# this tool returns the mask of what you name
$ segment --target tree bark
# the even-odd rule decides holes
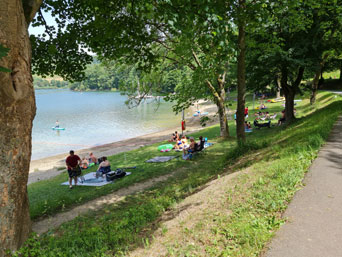
[[[14,250],[18,249],[21,245],[29,236],[31,224],[29,214],[29,205],[27,191],[27,184],[31,153],[31,142],[32,122],[35,115],[35,100],[31,72],[31,48],[28,33],[28,27],[23,8],[22,0],[0,0],[0,44],[10,49],[8,56],[0,60],[0,65],[12,70],[10,73],[0,72],[0,143],[0,247],[0,256],[5,255],[5,249]]]
[[[328,55],[326,54],[325,54],[322,59],[317,68],[314,78],[312,82],[312,87],[310,100],[310,104],[313,105],[315,103],[316,99],[317,92],[319,85],[319,79],[322,72],[323,68],[325,64],[326,59]]]
[[[224,77],[223,80],[219,78],[218,81],[219,87],[220,89],[218,93],[208,79],[206,82],[214,97],[214,101],[217,106],[218,110],[220,125],[220,136],[224,138],[230,137],[229,136],[229,130],[227,117],[226,113],[225,100],[224,80]]]
[[[288,87],[283,87],[284,91],[285,99],[285,115],[286,121],[284,121],[288,124],[295,120],[294,111],[294,106],[295,90],[290,86],[286,86]]]
[[[236,124],[237,140],[244,142],[245,140],[245,117],[244,113],[245,107],[245,96],[246,92],[245,75],[245,53],[246,49],[245,42],[245,18],[244,18],[245,0],[239,0],[239,9],[238,28],[239,32],[238,37],[238,45],[239,53],[238,57],[237,74],[237,86],[238,90],[237,103],[237,115]]]
[[[276,83],[277,87],[276,92],[276,98],[280,98],[281,96],[281,76],[279,73],[276,78]]]
[[[215,98],[215,102],[217,106],[218,110],[220,125],[220,136],[224,138],[225,138],[229,137],[229,130],[227,118],[225,105],[224,104],[224,98],[220,97],[221,98]]]
[[[304,72],[304,68],[300,66],[295,82],[291,85],[288,84],[288,71],[286,66],[285,65],[282,67],[281,74],[281,84],[285,97],[285,113],[286,123],[288,124],[295,120],[294,111],[294,100],[296,92],[301,82]]]
[[[318,88],[319,80],[321,69],[321,67],[319,67],[316,72],[314,78],[312,82],[312,87],[310,99],[310,104],[313,105],[315,103],[316,99],[317,92]]]

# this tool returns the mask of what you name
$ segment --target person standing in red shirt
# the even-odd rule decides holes
[[[74,154],[74,151],[72,150],[68,153],[70,154],[66,159],[66,164],[69,176],[69,188],[72,189],[72,178],[74,178],[75,186],[77,185],[77,176],[79,175],[78,168],[80,172],[80,168],[79,166],[81,162],[81,160],[79,156]]]
[[[244,111],[245,117],[248,118],[248,111],[249,111],[247,106]]]

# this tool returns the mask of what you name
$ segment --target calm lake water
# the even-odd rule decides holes
[[[162,102],[157,110],[157,103],[143,103],[138,107],[130,109],[124,103],[127,98],[121,95],[117,92],[74,92],[67,90],[49,89],[47,90],[36,90],[37,113],[33,123],[32,148],[32,160],[38,159],[62,153],[67,153],[71,149],[75,150],[104,144],[163,130],[174,126],[180,122],[180,115],[176,116],[172,111],[171,104]],[[51,128],[55,126],[55,121],[59,119],[60,127],[67,129],[63,131],[55,131]]]

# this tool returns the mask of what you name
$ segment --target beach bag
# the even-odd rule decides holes
[[[125,176],[126,174],[127,173],[123,170],[121,169],[117,169],[112,173],[110,173],[106,174],[106,179],[108,182]]]
[[[72,169],[74,176],[80,176],[82,173],[81,167],[78,165],[76,167]]]

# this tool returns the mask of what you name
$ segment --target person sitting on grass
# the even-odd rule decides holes
[[[87,169],[89,166],[89,161],[85,158],[87,157],[83,157],[81,163],[81,165],[80,165],[82,169]]]
[[[90,153],[89,154],[89,164],[92,163],[97,164],[97,159],[92,152]]]
[[[271,119],[270,116],[269,112],[266,112],[265,115],[266,120],[270,120]]]
[[[252,131],[251,124],[250,122],[246,121],[245,122],[245,132],[251,132]]]
[[[284,109],[281,113],[282,117],[278,120],[278,122],[277,126],[279,126],[285,123],[286,121],[285,115],[285,111]]]
[[[101,177],[105,174],[111,171],[110,162],[106,159],[108,158],[104,156],[103,158],[102,156],[102,162],[100,163],[98,168],[96,172],[96,178],[100,177],[101,175]]]
[[[245,130],[248,130],[249,129],[248,125],[248,121],[245,121],[244,124]]]
[[[182,143],[185,148],[189,146],[188,141],[186,137],[187,136],[183,136],[181,140]]]
[[[194,150],[198,151],[202,151],[204,148],[205,141],[202,136],[199,137],[199,141],[196,145],[195,143],[196,149]]]
[[[173,133],[171,137],[172,138],[167,141],[171,142],[175,142],[176,137],[174,133]]]
[[[196,147],[196,143],[193,137],[190,137],[190,143],[188,147],[184,148],[184,154],[186,150],[187,151],[189,152],[187,153],[193,153],[195,151]]]
[[[179,139],[179,135],[177,131],[176,130],[174,134],[173,132],[171,139],[170,138],[169,142],[177,142]]]
[[[183,149],[184,147],[184,146],[181,140],[177,141],[177,142],[174,147],[175,150]]]

